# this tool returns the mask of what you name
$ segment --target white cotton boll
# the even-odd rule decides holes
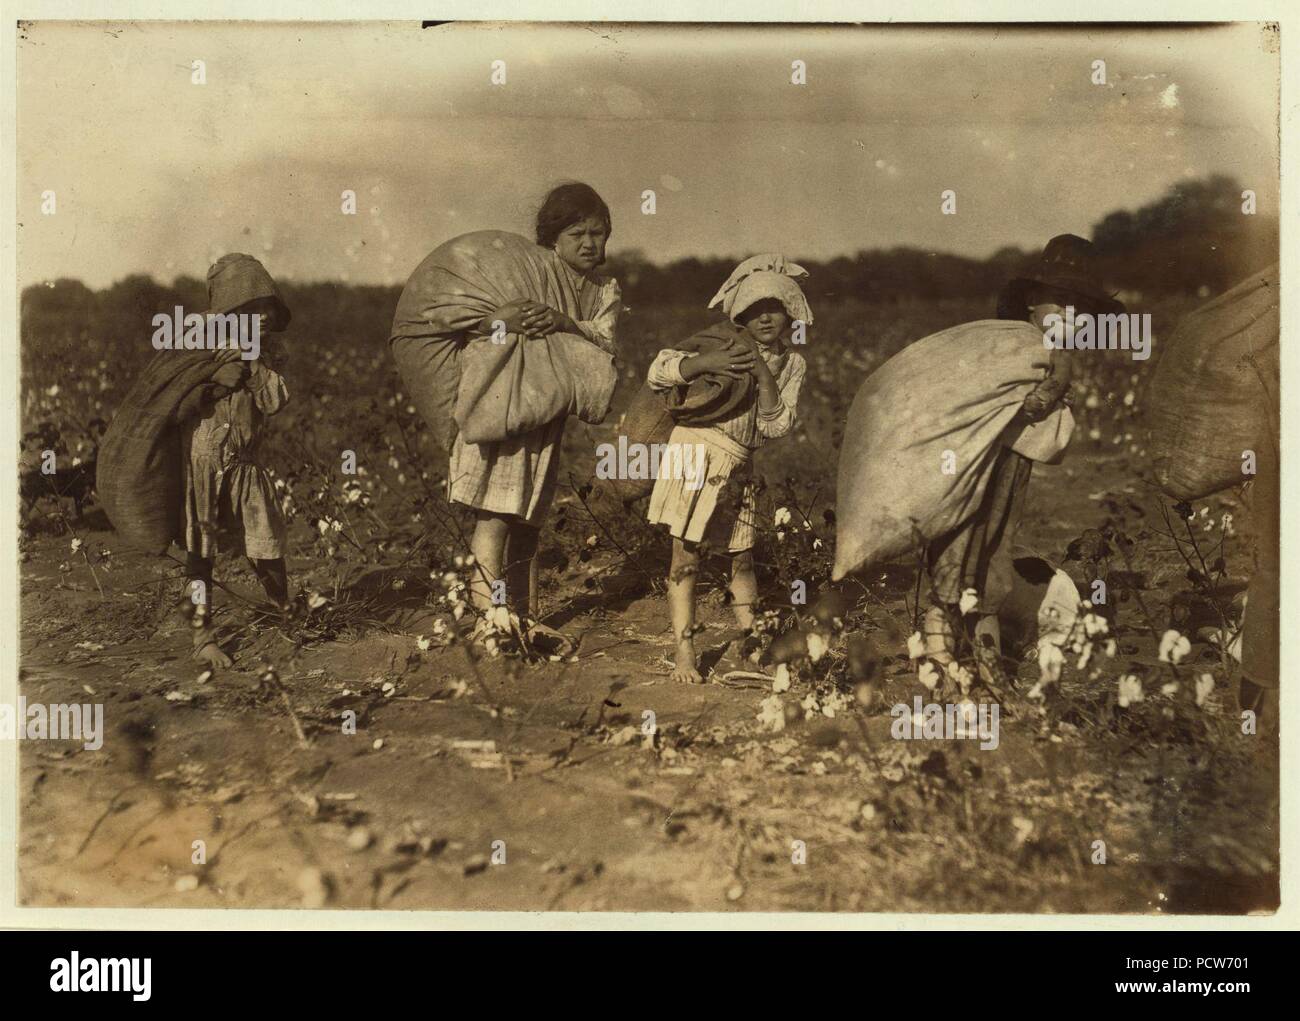
[[[828,644],[825,638],[819,632],[812,632],[807,635],[806,641],[809,657],[813,663],[817,663],[828,650]]]
[[[977,608],[979,601],[978,592],[973,588],[966,588],[961,594],[959,604],[960,613],[964,616],[971,613]]]
[[[1083,624],[1085,632],[1088,637],[1094,637],[1100,635],[1108,634],[1108,623],[1106,619],[1094,613],[1087,613],[1083,618]]]
[[[925,644],[921,634],[918,630],[910,635],[907,641],[909,659],[914,660],[918,659],[925,655]]]
[[[784,707],[779,695],[774,694],[769,696],[760,703],[760,711],[756,718],[765,730],[769,732],[779,732],[785,728],[785,716]]]
[[[805,713],[805,719],[809,719],[820,713],[821,709],[820,704],[814,693],[809,693],[800,704]]]
[[[933,663],[927,661],[918,668],[918,679],[923,686],[928,690],[933,691],[940,681],[940,675]]]
[[[1144,693],[1140,679],[1132,674],[1126,674],[1118,679],[1118,700],[1120,707],[1125,708],[1132,704],[1143,701]]]
[[[1209,673],[1203,673],[1196,679],[1195,698],[1196,706],[1202,706],[1206,700],[1213,691],[1215,686],[1215,681],[1213,675]]]
[[[781,663],[777,668],[773,679],[772,690],[775,693],[779,693],[789,690],[791,683],[787,664]]]
[[[1038,661],[1040,669],[1040,680],[1044,683],[1049,684],[1056,683],[1059,679],[1064,662],[1064,655],[1058,646],[1050,642],[1044,642],[1040,644],[1038,655]]]
[[[1191,648],[1190,641],[1183,635],[1175,629],[1169,629],[1162,636],[1159,647],[1158,657],[1161,662],[1167,662],[1175,665],[1182,661],[1189,653]]]
[[[953,661],[948,664],[947,671],[949,675],[958,685],[959,689],[963,694],[970,691],[974,683],[974,678],[969,669]]]

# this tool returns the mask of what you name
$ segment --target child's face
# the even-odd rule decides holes
[[[1058,304],[1049,302],[1030,305],[1029,312],[1030,321],[1040,330],[1046,332],[1047,328],[1046,319],[1049,315],[1055,315],[1065,319],[1065,308]],[[1060,328],[1064,328],[1064,322]]]
[[[240,307],[239,312],[260,317],[259,331],[263,335],[276,331],[277,309],[275,301],[270,298],[259,298]]]
[[[789,316],[781,302],[773,298],[766,298],[748,307],[740,316],[740,323],[756,342],[764,346],[771,346],[779,340],[789,323]]]
[[[604,221],[596,217],[589,217],[563,229],[555,241],[555,250],[562,260],[580,273],[588,273],[603,262],[609,231]]]

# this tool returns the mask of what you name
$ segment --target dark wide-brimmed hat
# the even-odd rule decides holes
[[[208,312],[214,314],[226,314],[255,299],[270,298],[275,302],[277,314],[274,328],[282,330],[289,325],[291,314],[274,280],[262,264],[253,256],[242,253],[230,253],[219,258],[208,270],[207,281],[209,304]]]
[[[1052,238],[1047,244],[1036,263],[1025,276],[1014,279],[1008,285],[1008,291],[1019,297],[1036,287],[1044,287],[1063,292],[1065,296],[1077,299],[1071,302],[1077,309],[1098,314],[1124,313],[1125,306],[1104,289],[1097,266],[1096,250],[1089,240],[1070,234],[1063,234]]]

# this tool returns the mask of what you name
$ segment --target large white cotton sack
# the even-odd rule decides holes
[[[837,540],[834,580],[891,561],[964,523],[980,505],[999,446],[1006,445],[1039,462],[1060,458],[1073,432],[1073,416],[1064,406],[1033,426],[1009,428],[1027,394],[1046,377],[1051,352],[1045,347],[1043,333],[1028,322],[987,320],[957,326],[917,341],[887,361],[864,381],[848,412],[838,469]]]
[[[1193,500],[1250,480],[1243,472],[1243,453],[1277,435],[1280,319],[1279,271],[1276,265],[1257,274],[1182,319],[1160,355],[1146,396],[1153,471],[1159,487],[1174,500]]]
[[[560,262],[558,255],[515,233],[479,230],[446,241],[426,257],[408,279],[395,311],[390,343],[402,382],[441,447],[449,451],[458,429],[467,443],[487,443],[521,435],[570,413],[587,422],[599,422],[607,415],[618,376],[611,356],[583,337],[558,332],[535,340],[511,333],[502,338],[479,336],[478,323],[509,302],[527,298],[547,305],[580,322],[594,317],[602,294],[597,281],[575,274]]]

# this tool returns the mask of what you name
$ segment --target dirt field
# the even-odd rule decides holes
[[[1226,559],[1211,581],[1198,580],[1167,538],[1159,500],[1139,483],[1141,454],[1121,381],[1097,382],[1098,410],[1080,408],[1081,436],[1062,467],[1036,468],[1020,546],[1088,579],[1066,548],[1091,528],[1134,538],[1107,555],[1116,650],[1100,670],[1067,669],[1046,703],[1028,698],[1040,666],[1027,660],[1002,695],[1000,747],[984,752],[973,741],[893,740],[889,707],[925,693],[906,654],[916,572],[903,563],[858,588],[846,632],[871,635],[886,656],[871,706],[860,705],[846,676],[843,634],[817,669],[798,670],[783,701],[784,727],[758,719],[772,685],[753,678],[689,688],[669,683],[665,542],[630,524],[613,526],[581,487],[564,492],[543,542],[548,620],[576,642],[576,659],[530,664],[433,639],[455,540],[419,545],[428,516],[395,526],[397,493],[419,488],[407,460],[378,483],[386,455],[404,450],[394,436],[372,446],[375,526],[348,517],[360,550],[324,550],[313,520],[328,516],[302,474],[293,477],[301,511],[291,575],[296,588],[322,594],[328,606],[292,626],[255,625],[237,597],[215,597],[237,668],[203,679],[189,657],[189,632],[175,612],[180,576],[118,546],[93,502],[80,524],[45,500],[22,544],[22,693],[30,703],[103,702],[107,734],[100,752],[71,742],[24,742],[21,757],[20,893],[31,905],[732,911],[1239,912],[1271,910],[1278,902],[1276,745],[1241,732],[1230,670],[1212,645],[1198,639],[1181,665],[1157,662],[1157,638],[1172,621],[1195,638],[1210,603],[1230,600],[1248,573],[1246,513],[1235,494],[1208,501],[1189,524]],[[822,512],[832,506],[836,424],[864,373],[904,340],[963,317],[950,309],[910,324],[877,348],[812,355],[803,429],[768,460],[769,502],[797,508],[791,535],[764,535],[764,591],[780,608],[796,548],[816,592],[835,531]],[[336,422],[358,416],[347,391],[356,381],[340,355],[294,392],[303,424],[324,395]],[[705,666],[737,631],[718,591],[703,597]],[[676,324],[651,318],[636,324],[633,376]],[[602,429],[570,426],[566,464],[579,465]],[[1118,705],[1117,678],[1127,672],[1142,679],[1143,701]],[[218,576],[245,593],[255,586],[246,566],[219,563]],[[321,461],[359,440],[312,438]],[[26,385],[39,396],[51,385],[29,358]],[[874,331],[846,311],[841,336]],[[28,403],[28,427],[59,412]],[[1214,690],[1192,697],[1201,672],[1215,677]],[[354,399],[384,404],[379,387]]]

